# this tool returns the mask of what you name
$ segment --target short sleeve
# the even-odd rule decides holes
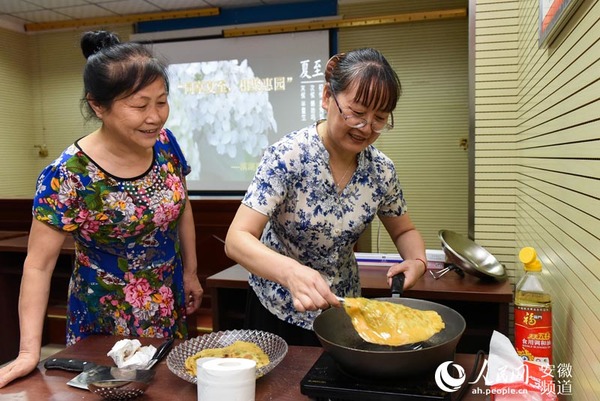
[[[389,217],[400,216],[407,212],[407,204],[403,195],[403,191],[395,170],[393,163],[390,161],[387,165],[388,172],[385,175],[387,179],[387,190],[384,195],[378,211],[378,215]]]
[[[285,199],[287,192],[287,182],[289,182],[294,163],[289,160],[289,152],[282,152],[277,146],[270,146],[264,153],[255,175],[242,201],[243,204],[267,216],[271,216],[279,204]]]
[[[191,172],[191,168],[188,163],[174,135],[170,130],[165,128],[163,131],[164,137],[161,132],[161,142],[166,145],[166,144],[170,145],[171,149],[170,150],[172,153],[181,170],[183,175],[186,176]]]
[[[74,153],[77,149],[72,145],[66,150],[51,164],[44,168],[38,177],[36,186],[36,190],[33,201],[33,217],[37,220],[51,225],[59,229],[66,231],[72,231],[76,229],[76,225],[70,223],[66,223],[63,218],[66,212],[75,213],[78,208],[76,203],[77,195],[77,190],[83,186],[80,176],[71,173],[65,166],[69,163],[72,168],[76,168],[77,158],[72,157]]]

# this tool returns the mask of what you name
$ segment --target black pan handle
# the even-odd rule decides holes
[[[403,293],[404,289],[405,276],[404,272],[401,272],[396,275],[392,277],[392,285],[391,287],[392,297],[401,297]]]

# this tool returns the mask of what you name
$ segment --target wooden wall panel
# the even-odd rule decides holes
[[[438,233],[440,229],[450,229],[466,235],[468,223],[468,152],[460,147],[460,140],[468,137],[468,29],[466,17],[454,20],[432,21],[338,30],[339,51],[368,46],[377,48],[384,54],[399,75],[403,88],[403,92],[394,115],[396,127],[393,131],[381,136],[374,144],[394,161],[406,196],[411,217],[423,235],[428,249],[441,249]],[[467,1],[455,0],[442,2],[429,0],[411,0],[407,1],[384,1],[359,4],[340,5],[339,13],[349,18],[359,16],[377,15],[468,7]],[[370,249],[374,252],[397,253],[385,230],[376,218],[372,227]]]
[[[598,350],[600,346],[600,183],[600,134],[598,114],[600,107],[600,6],[598,1],[583,2],[551,45],[545,49],[538,46],[538,0],[497,2],[476,0],[476,59],[475,118],[477,143],[475,191],[476,235],[485,244],[492,244],[492,239],[483,233],[496,230],[503,215],[505,221],[512,221],[514,240],[514,249],[501,260],[511,269],[510,276],[515,282],[522,274],[522,266],[517,260],[518,251],[524,246],[535,246],[544,267],[544,275],[553,297],[554,362],[573,366],[569,392],[578,401],[592,401],[600,398]],[[497,21],[493,26],[505,26],[506,39],[519,38],[512,43],[516,52],[507,52],[507,44],[499,42],[497,30],[490,28],[489,20],[508,16],[512,21],[502,24]],[[504,65],[517,66],[517,73],[503,76],[511,82],[498,83],[494,80],[493,69],[503,69]],[[512,109],[506,102],[512,102],[514,112],[512,120],[505,117],[511,112],[501,113],[493,109],[495,104],[502,104],[505,111]],[[499,102],[493,95],[511,87],[512,82],[514,91]],[[495,144],[507,150],[513,145],[512,157],[504,157],[503,152],[494,149]],[[501,180],[510,175],[492,171],[494,166],[513,174],[512,179]],[[500,212],[500,205],[507,210],[513,209],[513,219]],[[511,5],[518,10],[517,14],[506,14]],[[498,209],[493,208],[497,198]]]
[[[37,151],[33,146],[40,143],[34,134],[33,123],[35,118],[33,111],[35,91],[31,83],[31,65],[27,35],[0,29],[0,87],[2,91],[0,98],[0,192],[1,196],[31,196],[34,190],[35,170],[34,162],[37,157]]]
[[[80,35],[85,30],[50,32],[32,35],[10,31],[0,28],[0,86],[4,92],[0,100],[0,197],[31,198],[34,194],[36,180],[41,170],[53,160],[69,145],[82,136],[96,129],[96,123],[84,121],[80,108],[80,100],[83,94],[82,74],[85,61],[79,46]],[[115,30],[125,41],[133,29],[129,26],[112,27],[107,26],[102,29]],[[46,144],[49,154],[45,157],[40,157],[34,145]]]

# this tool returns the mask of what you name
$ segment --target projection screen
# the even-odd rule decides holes
[[[329,56],[329,31],[316,31],[233,38],[205,39],[158,43],[153,44],[154,51],[169,63],[170,92],[169,96],[170,114],[166,126],[175,134],[192,169],[187,178],[189,191],[193,194],[243,193],[247,188],[265,148],[286,134],[325,117],[320,102],[324,82],[324,69]]]

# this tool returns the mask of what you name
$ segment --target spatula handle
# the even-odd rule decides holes
[[[150,369],[158,362],[163,359],[165,355],[169,352],[174,342],[174,338],[170,338],[161,344],[156,351],[154,355],[150,361],[145,369]]]

